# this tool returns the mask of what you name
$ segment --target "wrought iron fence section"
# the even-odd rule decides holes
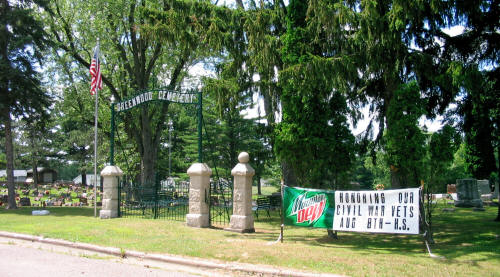
[[[211,181],[208,196],[209,206],[210,226],[221,227],[229,225],[230,220],[233,210],[233,183],[226,180],[221,179],[217,181]]]
[[[186,214],[188,214],[189,204],[189,182],[185,181],[180,181],[182,182],[172,183],[165,187],[161,188],[157,195],[158,196],[157,203],[157,218],[164,219],[181,221],[185,221]]]
[[[184,182],[170,183],[166,185],[156,181],[155,184],[147,185],[133,184],[135,183],[123,181],[120,185],[119,200],[119,216],[128,218],[162,219],[183,221],[188,211],[189,187],[189,182]]]

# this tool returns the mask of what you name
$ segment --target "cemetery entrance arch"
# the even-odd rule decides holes
[[[153,184],[143,184],[135,180],[130,174],[126,172],[120,183],[118,197],[118,217],[125,217],[163,218],[167,219],[184,220],[188,210],[189,182],[172,182],[159,177],[161,174],[156,173]],[[194,91],[182,92],[160,88],[151,90],[140,91],[132,97],[111,105],[110,156],[109,164],[114,165],[115,141],[115,122],[120,114],[142,106],[150,102],[166,102],[197,106],[198,158],[198,162],[203,163],[202,148],[202,93],[199,91]]]
[[[119,186],[118,217],[134,217],[184,220],[188,210],[189,182],[168,182],[156,176],[154,184],[146,184],[135,183],[126,173]],[[141,91],[134,96],[130,98],[111,105],[110,165],[114,165],[115,121],[118,114],[126,112],[150,102],[167,101],[173,103],[197,106],[198,162],[203,164],[203,153],[202,148],[203,144],[202,129],[203,125],[202,102],[202,95],[201,91],[180,92],[166,89],[156,89],[154,90]],[[232,213],[233,186],[231,181],[222,180],[216,175],[216,180],[212,180],[207,199],[210,211],[210,222],[212,226],[221,226],[229,224],[229,220]]]

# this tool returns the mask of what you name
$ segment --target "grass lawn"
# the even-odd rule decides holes
[[[280,192],[280,187],[272,186],[262,186],[261,189],[261,194],[263,195],[258,195],[257,193],[258,191],[257,186],[252,186],[252,195],[253,199],[257,199],[260,196],[271,195],[271,194],[276,192]]]
[[[260,215],[259,220],[255,222],[256,234],[239,234],[216,229],[201,229],[185,227],[185,222],[128,218],[104,220],[93,218],[93,208],[57,207],[49,207],[51,214],[47,216],[31,216],[32,208],[21,208],[13,211],[0,208],[0,230],[96,244],[146,252],[163,252],[180,255],[257,264],[265,264],[316,272],[324,272],[356,276],[500,276],[500,223],[492,221],[496,217],[497,207],[486,207],[486,212],[475,212],[471,209],[459,208],[454,212],[446,213],[441,211],[444,206],[435,208],[433,220],[436,244],[431,246],[434,254],[445,257],[441,259],[430,258],[420,236],[339,232],[339,241],[329,238],[325,230],[300,228],[285,226],[284,243],[269,244],[277,239],[279,234],[279,215],[275,212],[271,218]]]

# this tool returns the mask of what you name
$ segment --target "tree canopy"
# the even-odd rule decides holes
[[[202,85],[204,97],[205,132],[213,141],[205,141],[204,154],[209,160],[220,160],[221,172],[226,178],[240,150],[255,153],[253,162],[261,167],[259,173],[272,172],[274,179],[283,178],[285,184],[329,188],[344,188],[357,178],[356,174],[366,182],[385,182],[394,188],[419,186],[422,180],[436,183],[445,181],[436,177],[435,168],[488,179],[498,169],[499,138],[498,95],[498,1],[396,1],[392,0],[306,1],[238,1],[231,7],[217,5],[215,1],[151,0],[76,1],[58,0],[48,2],[35,1],[3,2],[2,33],[2,62],[2,108],[9,106],[9,113],[17,117],[31,111],[39,115],[49,103],[35,69],[38,64],[46,80],[46,87],[56,99],[51,115],[59,134],[58,143],[62,149],[61,160],[78,162],[81,172],[85,173],[92,141],[89,129],[93,123],[93,103],[88,91],[90,61],[98,38],[101,48],[104,89],[99,93],[99,145],[101,153],[107,152],[110,123],[110,95],[118,101],[130,98],[140,91],[158,88],[182,91]],[[117,127],[117,149],[123,149],[116,160],[144,184],[151,183],[158,171],[169,167],[165,154],[172,152],[173,168],[180,177],[194,160],[196,142],[194,110],[166,102],[153,102],[120,114]],[[420,122],[424,118],[433,120],[445,116],[448,126],[430,135]],[[358,122],[370,120],[367,129],[355,137],[351,130]],[[256,102],[262,102],[258,117],[244,118],[244,111],[257,106]],[[201,79],[189,69],[201,65],[210,73]],[[173,142],[166,145],[168,121],[172,121]],[[464,32],[451,36],[446,29],[462,27]],[[462,131],[464,138],[461,148],[453,130]],[[13,16],[29,15],[20,25]],[[45,50],[45,63],[39,63],[40,50]],[[437,163],[433,169],[428,166],[440,158],[444,163]],[[280,166],[282,171],[276,175],[272,169]],[[50,49],[43,49],[44,42],[50,42]],[[362,108],[368,108],[369,114],[363,116]],[[469,173],[461,168],[465,160]],[[3,108],[3,118],[10,118]]]

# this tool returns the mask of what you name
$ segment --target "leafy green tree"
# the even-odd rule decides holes
[[[20,145],[18,148],[18,156],[22,159],[26,160],[26,162],[33,170],[33,181],[36,189],[41,180],[38,180],[38,166],[47,166],[48,157],[56,158],[58,151],[53,148],[54,144],[54,134],[51,130],[53,126],[48,114],[41,117],[35,116],[31,116],[23,119],[20,123],[19,130],[20,128]]]
[[[143,90],[161,86],[170,89],[180,89],[182,81],[187,74],[189,66],[208,56],[215,50],[224,38],[220,36],[220,30],[224,30],[229,10],[206,2],[178,1],[123,1],[52,1],[49,12],[45,16],[47,26],[57,47],[65,51],[65,55],[70,56],[75,64],[85,69],[89,68],[93,48],[96,42],[92,38],[100,37],[103,65],[102,65],[104,89],[101,94],[101,103],[112,94],[118,102],[128,98]],[[141,183],[151,183],[155,175],[161,138],[166,125],[166,120],[169,104],[164,102],[159,104],[151,104],[124,114],[122,121],[128,138],[134,142],[135,150],[140,155]]]
[[[461,142],[460,134],[455,129],[455,128],[449,125],[445,125],[442,129],[430,135],[428,144],[429,160],[426,161],[427,165],[427,185],[432,188],[432,193],[442,192],[446,192],[446,187],[449,176],[447,173],[452,169],[452,164],[454,160],[454,157],[460,146]]]
[[[43,4],[43,1],[21,1],[13,2],[2,0],[0,4],[0,99],[0,117],[3,123],[5,134],[5,148],[7,172],[8,198],[8,210],[17,208],[15,199],[13,155],[12,120],[11,115],[18,117],[33,115],[40,115],[49,104],[49,95],[42,89],[35,66],[36,61],[41,61],[40,51],[45,45],[45,33],[41,27],[41,24],[33,18],[32,2]]]
[[[5,153],[1,152],[0,155],[0,168],[5,168],[6,164],[6,158]]]
[[[462,142],[457,149],[457,150],[454,154],[453,162],[452,163],[447,173],[447,179],[446,183],[449,184],[453,184],[455,183],[457,179],[462,179],[470,177],[470,175],[468,172],[466,163],[465,144],[462,137]]]
[[[63,52],[57,49],[51,49],[50,54],[52,63],[46,64],[44,74],[47,76],[59,76],[56,78],[50,78],[46,87],[60,87],[62,88],[54,91],[57,97],[52,113],[52,123],[57,131],[53,136],[53,148],[60,163],[58,167],[65,166],[69,166],[68,170],[62,170],[70,175],[65,177],[70,180],[79,174],[82,174],[82,183],[86,185],[86,174],[91,171],[93,163],[92,159],[94,151],[94,107],[93,98],[89,92],[88,69],[77,66],[69,55],[64,55]],[[109,131],[109,124],[110,111],[108,101],[103,101],[99,107],[98,114],[100,120],[98,131],[98,163],[101,164],[108,160],[108,140],[106,139],[104,130]]]
[[[494,140],[492,130],[494,130],[493,120],[490,116],[490,108],[496,102],[489,102],[493,99],[487,94],[492,92],[487,82],[479,72],[475,71],[474,77],[470,77],[471,83],[471,87],[464,102],[463,111],[464,116],[463,127],[465,132],[466,152],[466,158],[469,170],[475,178],[482,179],[488,179],[491,173],[496,171],[496,163],[494,153]]]
[[[356,161],[354,165],[354,169],[352,171],[353,176],[354,174],[353,180],[359,183],[361,189],[365,190],[369,190],[373,189],[374,182],[375,180],[375,176],[369,168],[365,166],[366,155],[357,155],[356,157]]]
[[[391,180],[391,175],[390,170],[385,160],[387,157],[383,151],[383,150],[376,151],[376,155],[375,159],[372,155],[368,155],[365,159],[364,166],[373,174],[374,178],[371,188],[373,189],[379,184],[383,184],[385,188],[389,187]]]

